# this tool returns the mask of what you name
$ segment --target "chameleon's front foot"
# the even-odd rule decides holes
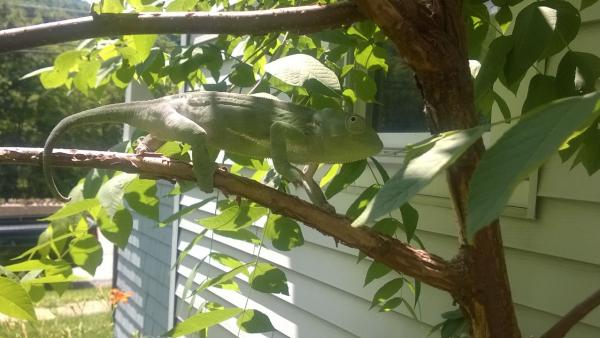
[[[197,184],[200,190],[206,193],[212,193],[214,190],[214,173],[217,168],[216,164],[213,163],[205,166],[198,166],[194,165],[193,171],[196,179]]]
[[[312,203],[321,208],[324,209],[330,213],[336,213],[335,209],[327,200],[327,199],[317,183],[316,183],[312,177],[304,177],[302,181],[300,182],[307,194]]]

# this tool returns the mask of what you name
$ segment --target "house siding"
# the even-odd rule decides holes
[[[138,332],[144,336],[158,336],[169,330],[169,318],[173,316],[169,308],[169,293],[171,282],[171,248],[172,226],[157,228],[157,223],[138,214],[134,214],[133,230],[126,247],[118,250],[118,259],[116,273],[116,288],[125,291],[130,291],[134,293],[127,303],[119,304],[115,313],[114,337],[130,338],[132,334]],[[162,199],[159,208],[160,215],[164,218],[172,214],[176,206],[173,199]],[[163,197],[173,186],[161,182],[158,186],[158,195]]]

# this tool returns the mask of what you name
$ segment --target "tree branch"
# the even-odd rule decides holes
[[[581,320],[595,308],[600,306],[600,289],[577,305],[572,309],[544,334],[539,338],[559,338],[564,337],[569,330],[577,323]]]
[[[436,288],[451,292],[455,290],[460,277],[454,266],[437,256],[422,250],[416,249],[394,238],[380,234],[368,228],[351,228],[351,220],[341,215],[331,213],[305,201],[249,179],[229,173],[223,170],[216,170],[214,177],[215,187],[228,194],[242,196],[258,203],[280,214],[296,219],[326,235],[331,236],[345,245],[360,250],[370,257],[387,265],[397,271],[414,277]],[[190,165],[166,157],[108,152],[60,149],[55,149],[51,159],[54,166],[101,168],[141,174],[147,177],[190,180],[195,181]],[[41,148],[0,147],[0,164],[41,165]]]
[[[240,35],[263,34],[276,31],[290,31],[300,33],[308,33],[352,23],[364,19],[353,2],[343,2],[329,5],[315,5],[252,11],[232,12],[194,12],[102,14],[0,31],[0,53],[45,45],[97,37],[137,34],[179,34],[184,33],[207,34],[229,34]]]

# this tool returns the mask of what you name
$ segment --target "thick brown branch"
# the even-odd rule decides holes
[[[416,249],[394,238],[380,234],[368,228],[353,228],[349,219],[341,215],[331,213],[293,196],[291,196],[249,179],[231,174],[219,169],[215,174],[215,187],[227,193],[247,198],[269,208],[275,212],[298,220],[326,235],[331,236],[347,246],[358,249],[374,259],[383,263],[397,271],[414,277],[434,287],[451,292],[455,290],[459,278],[452,265],[441,258],[425,251]],[[53,165],[58,166],[103,168],[142,174],[148,177],[174,179],[195,180],[190,165],[161,156],[147,156],[109,152],[55,149],[52,158]],[[41,148],[0,148],[0,165],[8,164],[40,165]]]
[[[578,304],[563,317],[551,328],[539,338],[559,338],[564,337],[571,328],[593,310],[600,305],[600,289],[580,303]]]
[[[0,31],[0,53],[15,50],[89,38],[136,34],[176,34],[185,33],[208,34],[228,34],[243,35],[262,34],[279,31],[287,31],[306,33],[337,27],[364,19],[360,14],[353,2],[343,2],[338,4],[324,5],[314,5],[266,10],[235,12],[191,12],[103,14]]]
[[[473,85],[468,63],[467,37],[463,14],[463,0],[431,0],[413,1],[391,0],[356,0],[360,10],[373,19],[393,42],[408,65],[412,68],[423,95],[430,129],[435,132],[470,128],[478,123],[479,115],[474,106]],[[478,142],[448,169],[447,174],[449,191],[457,217],[461,250],[454,262],[462,266],[464,272],[458,293],[453,294],[456,301],[460,304],[471,324],[471,336],[476,337],[506,337],[517,338],[521,336],[516,319],[505,262],[501,235],[498,220],[478,233],[473,243],[466,243],[465,236],[469,182],[484,152],[483,142]]]

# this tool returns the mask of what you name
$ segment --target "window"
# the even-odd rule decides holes
[[[415,81],[413,72],[399,56],[395,50],[388,44],[387,49],[389,54],[388,61],[389,67],[387,75],[381,72],[376,76],[378,90],[376,98],[376,102],[367,106],[367,112],[372,118],[373,124],[377,131],[384,133],[417,133],[428,132],[425,116],[423,112],[424,106],[421,93]]]

